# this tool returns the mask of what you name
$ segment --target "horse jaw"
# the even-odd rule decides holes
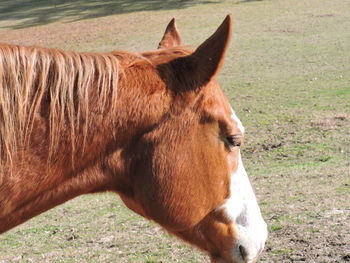
[[[234,228],[237,230],[238,235],[232,249],[232,254],[230,259],[218,259],[211,262],[220,263],[251,263],[256,262],[264,247],[268,235],[267,226],[263,218],[247,174],[242,161],[240,152],[239,152],[237,169],[231,175],[230,189],[231,195],[218,210],[223,210],[227,218],[231,220]],[[244,132],[244,127],[232,109],[232,119],[236,122],[242,133]]]

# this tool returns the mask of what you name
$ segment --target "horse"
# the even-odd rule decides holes
[[[36,47],[0,44],[0,234],[37,215],[80,195],[107,191],[118,194],[128,208],[140,215],[157,223],[168,232],[191,244],[207,253],[212,263],[246,263],[256,262],[264,247],[267,237],[267,228],[243,164],[240,150],[245,132],[243,126],[217,82],[216,77],[222,65],[231,37],[232,19],[230,13],[215,32],[193,51],[184,46],[174,19],[168,24],[157,50],[137,53],[118,50],[105,53],[83,53]]]

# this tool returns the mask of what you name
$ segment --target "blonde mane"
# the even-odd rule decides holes
[[[72,153],[76,152],[76,137],[78,130],[82,131],[85,139],[89,122],[89,114],[92,101],[96,107],[107,110],[106,105],[110,106],[109,110],[114,111],[114,103],[109,103],[116,100],[119,71],[119,61],[113,54],[67,52],[60,50],[0,44],[0,161],[0,166],[7,162],[11,162],[16,153],[28,146],[35,121],[35,115],[42,110],[43,104],[47,110],[44,114],[49,124],[49,157],[54,153],[58,146],[60,134],[64,129],[69,129],[72,143]]]

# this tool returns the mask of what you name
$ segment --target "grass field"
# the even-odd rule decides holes
[[[0,2],[0,36],[1,42],[52,47],[82,51],[104,51],[123,48],[131,51],[155,49],[168,22],[174,15],[177,19],[179,28],[185,43],[195,47],[209,36],[229,12],[233,14],[234,22],[233,40],[219,78],[225,92],[246,128],[246,135],[243,157],[263,213],[269,227],[269,241],[260,262],[350,262],[350,2],[342,0],[259,0],[193,1],[185,0],[163,1],[158,0],[126,1],[121,0],[111,1],[69,1],[9,0]],[[104,194],[80,197],[50,211],[0,236],[0,263],[15,262],[116,262],[156,263],[164,262],[209,262],[204,255],[163,232],[158,226],[143,219],[126,209],[116,195]]]

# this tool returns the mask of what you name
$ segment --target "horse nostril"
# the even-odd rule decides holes
[[[243,260],[245,260],[247,255],[246,249],[241,245],[239,245],[239,250]]]

